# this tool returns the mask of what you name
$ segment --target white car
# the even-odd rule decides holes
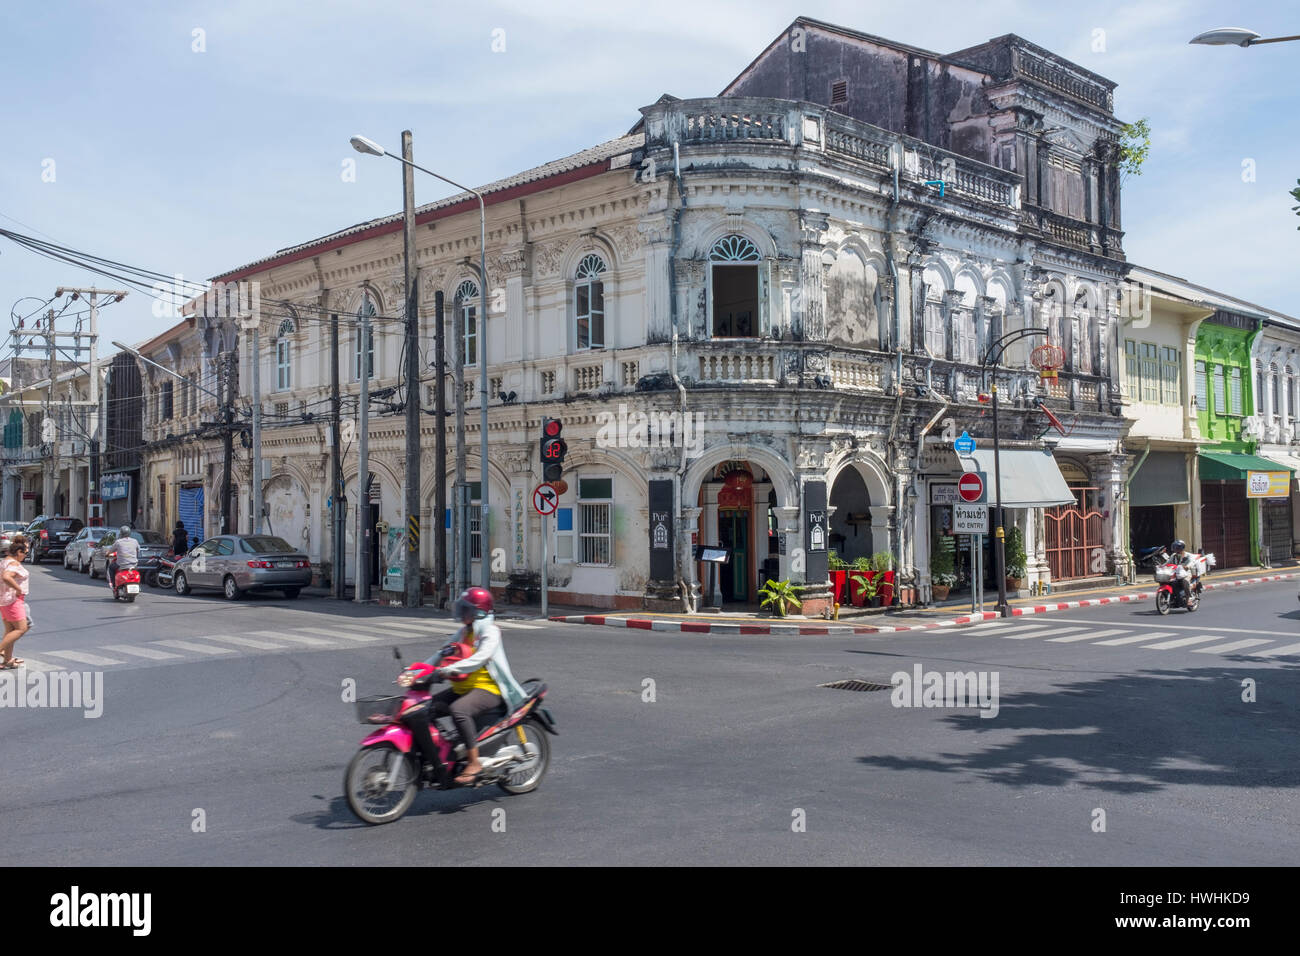
[[[65,568],[75,568],[82,573],[88,573],[90,566],[90,551],[98,544],[100,540],[109,530],[106,526],[84,527],[69,544],[65,550],[63,562]]]

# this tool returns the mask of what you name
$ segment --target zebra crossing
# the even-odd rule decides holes
[[[407,618],[343,618],[333,627],[300,625],[286,630],[261,630],[235,634],[214,634],[63,650],[38,648],[33,656],[22,653],[27,647],[20,648],[17,656],[25,660],[23,667],[36,672],[59,671],[92,667],[125,669],[254,655],[355,648],[399,642],[416,642],[453,634],[459,628],[454,622],[442,620],[414,620]],[[543,625],[511,620],[497,621],[503,632],[542,629]]]
[[[1116,647],[1125,646],[1142,650],[1167,651],[1185,650],[1197,654],[1217,654],[1267,659],[1300,657],[1300,644],[1286,640],[1297,635],[1274,631],[1244,631],[1248,634],[1265,634],[1269,637],[1243,637],[1241,631],[1181,627],[1177,630],[1161,630],[1159,624],[1148,627],[1137,625],[1107,626],[1110,622],[1087,625],[1068,623],[1066,627],[1047,623],[1013,623],[992,622],[973,626],[968,629],[1007,640],[1028,641],[1040,639],[1045,643],[1085,643],[1100,647]]]

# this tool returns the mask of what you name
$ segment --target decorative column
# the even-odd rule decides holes
[[[681,507],[678,525],[678,550],[681,579],[687,585],[689,603],[692,610],[699,609],[701,602],[702,591],[698,577],[698,567],[694,557],[694,545],[699,529],[699,522],[703,509],[697,506]]]
[[[672,332],[671,309],[671,296],[675,292],[670,286],[669,260],[671,248],[671,227],[668,216],[661,212],[639,220],[637,227],[646,240],[643,246],[644,268],[644,317],[647,339],[649,343],[670,341]]]
[[[505,276],[504,327],[505,331],[504,358],[505,362],[519,362],[527,355],[529,323],[525,321],[524,288],[529,284],[527,247],[523,245],[503,251],[497,260],[498,271],[490,274],[495,282]]]
[[[1092,455],[1088,459],[1089,470],[1094,480],[1103,490],[1106,499],[1098,504],[1104,515],[1104,546],[1107,564],[1104,568],[1097,569],[1095,563],[1089,569],[1094,573],[1113,573],[1127,575],[1129,567],[1127,543],[1123,541],[1122,504],[1120,497],[1124,490],[1129,455],[1119,454]]]
[[[823,238],[828,227],[828,215],[817,211],[800,211],[800,246],[801,252],[798,308],[793,317],[796,336],[806,341],[825,341],[827,336],[825,312],[823,251],[824,247]]]
[[[780,580],[787,581],[791,580],[794,573],[792,569],[792,556],[795,548],[802,548],[800,517],[800,507],[778,507],[774,509],[778,522]]]

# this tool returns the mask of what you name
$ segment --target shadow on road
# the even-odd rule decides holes
[[[411,807],[402,819],[435,815],[448,815],[463,812],[483,803],[500,803],[507,796],[495,787],[480,787],[446,791],[435,791],[423,790],[417,795]],[[327,805],[317,810],[291,815],[289,819],[296,823],[312,825],[319,829],[331,830],[370,829],[375,828],[361,821],[351,812],[343,794],[329,798],[318,796],[317,800],[328,800]]]
[[[1081,681],[1043,691],[1020,693],[1015,690],[1014,669],[1001,671],[998,715],[990,720],[969,709],[942,719],[969,752],[861,756],[857,761],[870,767],[969,774],[1014,788],[1073,785],[1113,793],[1149,793],[1180,784],[1245,788],[1300,787],[1300,719],[1293,703],[1300,698],[1300,666],[1266,667],[1238,655],[1225,667],[1192,671],[1148,670]],[[981,749],[976,742],[980,735],[995,735],[1001,740]],[[1244,701],[1246,680],[1254,681],[1254,702]]]

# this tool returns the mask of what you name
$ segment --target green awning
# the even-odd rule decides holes
[[[1294,472],[1291,467],[1255,455],[1209,452],[1202,451],[1199,455],[1200,465],[1200,477],[1205,480],[1246,480],[1248,471],[1273,472]]]

